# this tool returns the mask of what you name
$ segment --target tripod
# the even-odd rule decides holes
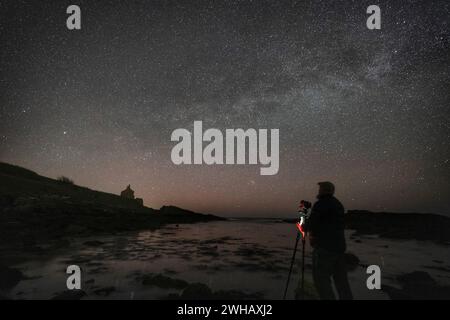
[[[286,298],[287,293],[290,280],[293,267],[295,260],[296,253],[298,245],[299,239],[302,238],[302,260],[301,281],[301,295],[302,301],[304,298],[304,272],[305,262],[304,264],[305,256],[305,237],[300,235],[302,234],[300,233],[301,232],[297,233],[295,244],[292,257],[287,281],[284,293],[283,300],[287,299]]]
[[[307,213],[308,207],[302,207],[302,210],[300,212],[300,221],[296,223],[299,232],[297,234],[294,248],[292,257],[287,281],[283,297],[285,301],[292,271],[295,260],[298,243],[301,236],[302,240],[302,259],[301,282],[301,299],[304,300],[304,278],[305,256],[306,229],[305,231],[304,227],[304,223]]]

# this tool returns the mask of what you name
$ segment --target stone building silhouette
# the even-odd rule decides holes
[[[143,199],[141,198],[135,198],[134,194],[134,190],[132,190],[130,185],[128,185],[125,190],[121,191],[121,192],[120,196],[124,198],[133,200],[140,205],[143,206]]]
[[[130,199],[135,199],[134,192],[134,190],[132,190],[130,185],[128,185],[126,189],[122,191],[120,195],[125,198]]]

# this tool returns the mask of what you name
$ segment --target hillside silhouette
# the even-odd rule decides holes
[[[191,223],[224,219],[216,216],[197,213],[172,206],[165,206],[158,210],[146,207],[140,204],[133,199],[128,199],[120,196],[75,185],[70,179],[53,179],[39,175],[33,171],[17,166],[5,163],[0,163],[0,205],[1,209],[0,222],[0,241],[7,241],[20,239],[25,243],[33,243],[36,239],[40,240],[79,236],[87,236],[102,233],[112,233],[135,230],[156,228],[169,223]]]

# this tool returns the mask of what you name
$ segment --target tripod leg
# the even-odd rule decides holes
[[[301,284],[302,296],[302,300],[304,300],[304,278],[305,260],[305,240],[306,239],[302,238],[302,277]]]
[[[288,277],[284,293],[283,300],[287,299],[286,298],[287,293],[289,284],[292,271],[295,259],[298,243],[300,236],[300,235],[298,232],[297,235],[294,249],[293,254],[291,261]]]

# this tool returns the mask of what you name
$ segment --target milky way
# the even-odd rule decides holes
[[[286,216],[294,213],[301,198],[313,200],[319,180],[335,181],[338,196],[348,209],[432,212],[450,214],[450,116],[450,22],[449,1],[376,1],[381,8],[382,30],[368,30],[366,8],[374,1],[301,1],[76,1],[82,12],[82,30],[71,31],[66,28],[66,2],[2,1],[0,5],[0,117],[0,160],[23,166],[50,177],[69,175],[77,184],[118,194],[129,183],[150,208],[171,204],[199,211],[228,215],[261,216]],[[177,166],[172,163],[170,133],[177,128],[192,128],[194,120],[201,120],[206,128],[280,128],[280,170],[276,176],[259,176],[259,166]]]

